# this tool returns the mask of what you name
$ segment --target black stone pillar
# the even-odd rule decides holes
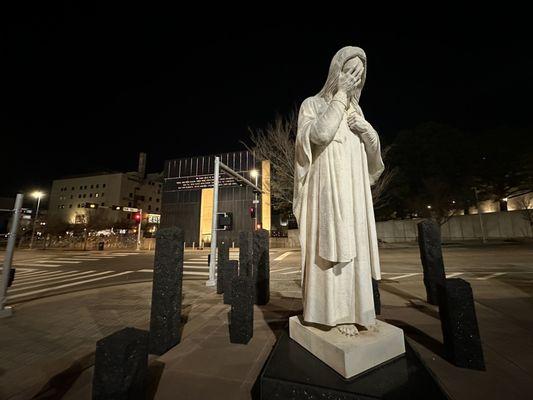
[[[372,283],[373,293],[374,302],[375,314],[380,316],[381,312],[381,305],[380,298],[379,285],[379,281],[378,281],[373,278],[372,279]]]
[[[458,278],[446,279],[444,283],[438,285],[439,308],[444,344],[445,354],[448,359],[457,366],[472,369],[481,370],[485,370],[485,366],[481,341],[478,326],[472,290],[470,284],[462,279]]]
[[[227,242],[221,241],[218,247],[217,268],[217,294],[221,294],[224,293],[223,275],[224,265],[229,259],[229,245]]]
[[[255,304],[262,305],[268,304],[270,295],[270,284],[269,280],[270,276],[269,265],[269,231],[262,229],[254,231],[253,242],[253,273]]]
[[[419,247],[424,276],[424,282],[426,289],[428,304],[438,305],[437,285],[445,282],[445,272],[442,254],[440,228],[437,223],[431,220],[424,220],[418,224]]]
[[[154,266],[150,327],[150,353],[161,355],[180,342],[181,334],[181,316],[182,294],[183,264],[183,249],[184,233],[179,227],[161,228],[156,235],[156,244]]]
[[[239,276],[245,276],[252,277],[252,265],[253,235],[251,231],[240,231],[239,234]]]
[[[148,356],[149,332],[133,328],[125,328],[97,341],[96,347],[92,395],[93,400],[106,400],[110,399],[121,400],[144,400],[146,396],[146,387]]]
[[[247,344],[253,335],[253,308],[254,300],[252,278],[245,276],[239,276],[232,279],[232,292],[230,318],[230,324],[229,328],[230,332],[230,339],[231,343]]]
[[[234,260],[230,260],[225,262],[223,266],[223,275],[224,279],[223,281],[224,287],[223,298],[224,304],[231,304],[232,294],[232,284],[233,280],[238,274],[238,261]]]

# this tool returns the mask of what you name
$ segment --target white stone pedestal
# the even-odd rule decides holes
[[[404,335],[401,329],[381,321],[377,320],[378,331],[361,331],[357,336],[349,337],[342,334],[335,328],[328,330],[323,330],[314,325],[303,325],[302,316],[294,316],[289,319],[289,327],[290,337],[345,378],[351,378],[367,370],[405,353]]]

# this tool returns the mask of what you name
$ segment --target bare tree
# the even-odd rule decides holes
[[[517,202],[518,205],[522,214],[522,217],[528,222],[531,229],[533,235],[533,197],[522,196]]]
[[[292,210],[294,181],[295,142],[297,131],[298,110],[295,108],[285,117],[277,115],[272,123],[267,125],[266,128],[254,130],[250,128],[252,144],[251,148],[244,143],[247,149],[254,152],[261,159],[270,160],[271,166],[271,172],[270,193],[272,201],[272,207],[276,210],[289,214]],[[386,206],[389,199],[388,189],[397,172],[397,168],[386,168],[380,178],[372,188],[373,205],[376,209]],[[381,152],[385,160],[390,146]]]
[[[295,142],[297,126],[297,110],[293,109],[286,118],[278,114],[272,123],[267,125],[265,129],[250,130],[251,134],[252,148],[244,144],[249,150],[255,152],[256,156],[262,159],[270,161],[271,167],[271,172],[270,193],[272,201],[272,207],[276,210],[283,212],[291,212],[293,200]]]

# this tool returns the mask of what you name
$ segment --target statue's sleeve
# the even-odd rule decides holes
[[[345,93],[340,92],[336,94],[323,113],[318,113],[316,107],[306,107],[307,113],[301,115],[303,125],[306,125],[309,130],[309,138],[312,143],[319,146],[327,146],[334,138],[341,122],[343,118],[347,102],[348,101]]]
[[[368,169],[370,180],[370,184],[373,185],[380,177],[384,170],[384,164],[381,155],[380,141],[379,136],[376,130],[372,126],[372,128],[360,134],[360,136],[364,144],[365,152],[366,152]]]

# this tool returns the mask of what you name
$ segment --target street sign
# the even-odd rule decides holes
[[[126,207],[122,207],[122,210],[126,212],[139,212],[139,209],[137,208]]]

